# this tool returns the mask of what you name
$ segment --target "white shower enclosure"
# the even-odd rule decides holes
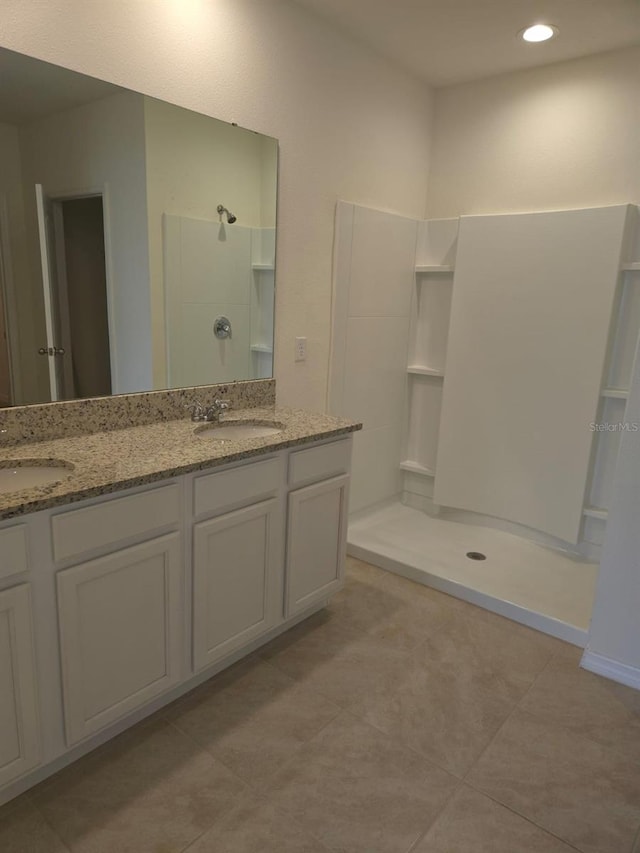
[[[640,245],[638,208],[633,204],[578,210],[459,217],[455,219],[419,221],[340,202],[337,209],[334,255],[334,311],[329,410],[363,420],[365,428],[355,441],[352,512],[394,500],[434,515],[498,527],[591,560],[599,559],[621,430],[635,428],[625,422],[625,406],[635,358],[640,322]]]

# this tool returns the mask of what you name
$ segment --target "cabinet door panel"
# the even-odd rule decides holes
[[[277,569],[276,531],[274,527],[279,502],[273,499],[197,524],[194,528],[194,666],[198,670],[210,665],[265,631],[275,623],[273,595],[274,574]]]
[[[348,476],[341,476],[289,493],[286,575],[286,616],[289,617],[332,595],[342,585],[346,552],[346,517]]]
[[[105,726],[179,682],[180,668],[182,605],[182,558],[179,533],[174,533],[59,572],[57,578],[67,743],[73,744]]]
[[[0,787],[30,770],[39,763],[39,729],[30,597],[27,584],[0,592]]]

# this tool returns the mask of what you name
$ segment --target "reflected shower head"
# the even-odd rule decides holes
[[[227,221],[230,224],[236,223],[237,217],[233,214],[225,207],[220,204],[217,207],[217,213],[221,216],[226,213]]]

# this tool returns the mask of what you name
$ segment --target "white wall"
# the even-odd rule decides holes
[[[112,96],[35,121],[20,128],[25,204],[31,261],[39,257],[34,185],[41,182],[46,194],[52,196],[107,188],[104,213],[110,237],[107,248],[113,291],[113,329],[117,356],[111,382],[116,393],[152,388],[150,303],[148,258],[143,98],[135,94],[119,93]],[[39,268],[35,262],[32,267],[35,291],[41,281]]]
[[[438,90],[435,103],[435,122],[427,209],[429,216],[435,216],[591,207],[640,201],[640,159],[638,148],[640,137],[640,49],[638,47]]]
[[[329,348],[333,217],[337,197],[420,217],[424,214],[430,122],[430,95],[426,87],[350,38],[340,34],[305,9],[281,0],[160,0],[134,3],[112,0],[97,4],[79,0],[13,0],[0,4],[0,39],[5,46],[279,138],[280,170],[276,344],[276,374],[280,403],[321,409],[325,406]],[[308,361],[294,364],[294,336],[308,337]]]
[[[11,278],[15,311],[19,316],[30,317],[32,313],[32,297],[27,248],[25,217],[22,189],[22,167],[20,155],[18,129],[12,125],[0,124],[0,214],[3,219],[10,256],[3,259],[7,269],[7,275]],[[16,403],[28,402],[37,399],[36,370],[36,349],[43,344],[36,341],[35,330],[31,324],[26,324],[19,330],[8,315],[7,321],[12,325],[10,331],[18,368]]]

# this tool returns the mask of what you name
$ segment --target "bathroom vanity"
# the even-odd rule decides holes
[[[53,458],[75,466],[67,479],[54,485],[0,495],[0,802],[5,801],[188,690],[321,607],[341,585],[344,571],[347,502],[353,422],[325,416],[272,408],[235,411],[233,421],[271,421],[280,427],[276,435],[225,440],[198,434],[198,428],[185,418],[2,448],[0,459]]]

